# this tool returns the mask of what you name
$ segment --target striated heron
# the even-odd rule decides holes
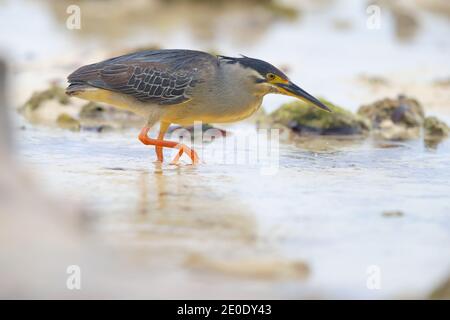
[[[107,103],[119,108],[128,110],[141,115],[147,119],[147,123],[140,133],[139,138],[142,143],[155,146],[158,161],[163,161],[162,147],[178,148],[179,152],[173,161],[175,164],[183,153],[188,154],[194,164],[198,162],[198,157],[195,151],[180,143],[164,140],[164,135],[172,122],[183,126],[190,125],[197,121],[208,123],[220,123],[233,122],[249,117],[260,107],[264,96],[270,93],[284,94],[305,100],[326,111],[330,111],[325,105],[289,80],[284,73],[272,65],[264,61],[243,56],[238,58],[223,56],[215,56],[204,52],[188,50],[150,50],[125,55],[81,67],[67,77],[69,84],[66,94],[90,101]],[[160,122],[160,132],[156,139],[150,138],[147,133],[156,122]]]

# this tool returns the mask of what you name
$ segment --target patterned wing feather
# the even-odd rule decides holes
[[[111,59],[95,64],[84,66],[72,73],[68,78],[70,84],[85,84],[95,87],[109,90],[132,96],[142,102],[149,102],[162,105],[169,105],[182,103],[190,99],[189,92],[197,84],[202,81],[202,73],[217,65],[217,58],[209,54],[197,51],[183,50],[159,50],[157,51],[144,51]]]

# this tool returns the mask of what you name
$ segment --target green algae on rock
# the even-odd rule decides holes
[[[68,129],[74,131],[79,131],[81,127],[80,122],[76,119],[69,115],[65,113],[64,113],[60,115],[59,115],[56,121],[59,127],[64,129]]]
[[[143,118],[129,111],[119,109],[109,105],[92,102],[88,102],[82,106],[78,114],[81,121],[83,130],[102,132],[106,130],[122,129],[132,127],[138,128],[142,126],[143,122]]]
[[[424,130],[424,140],[425,144],[428,148],[435,149],[440,143],[440,142],[448,137],[450,132],[450,129],[446,123],[433,116],[429,116],[425,118],[423,126]]]
[[[423,126],[424,126],[424,131],[425,139],[441,139],[445,138],[449,136],[450,130],[449,126],[444,122],[433,116],[429,116],[425,118]]]
[[[79,113],[80,118],[83,119],[94,119],[101,118],[103,113],[105,110],[104,106],[94,102],[89,102],[82,107]]]
[[[27,120],[34,124],[46,125],[52,127],[56,127],[78,131],[82,129],[87,130],[101,132],[106,130],[119,129],[134,127],[138,128],[142,126],[143,120],[141,117],[128,111],[118,109],[108,105],[91,102],[87,103],[80,99],[76,99],[66,96],[64,88],[53,83],[48,89],[41,91],[36,91],[18,110]],[[70,121],[71,118],[76,121]]]
[[[299,134],[339,135],[343,135],[366,134],[370,128],[370,123],[365,119],[329,102],[323,99],[319,99],[332,110],[332,113],[321,110],[309,103],[301,101],[297,101],[285,104],[271,114],[270,117],[273,123],[280,124],[289,128],[293,131]]]
[[[371,104],[361,106],[358,111],[357,114],[370,120],[375,136],[383,139],[392,140],[406,140],[419,138],[424,119],[424,110],[417,100],[400,95],[397,99],[392,99],[388,98],[377,101]]]
[[[18,112],[31,123],[52,126],[57,126],[56,120],[61,114],[65,113],[73,117],[76,117],[77,111],[77,103],[65,94],[64,88],[58,84],[52,83],[47,89],[39,91],[35,91],[27,101],[23,105],[18,108]]]
[[[58,101],[62,105],[67,105],[69,102],[69,97],[65,93],[64,88],[53,83],[49,88],[41,91],[34,92],[32,96],[28,99],[20,109],[20,111],[24,112],[33,111],[37,110],[43,103],[50,100],[54,100]]]

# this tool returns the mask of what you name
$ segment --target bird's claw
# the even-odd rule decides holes
[[[197,153],[192,149],[183,144],[179,144],[175,147],[178,149],[178,153],[177,154],[171,162],[172,163],[169,164],[174,165],[178,164],[178,162],[181,156],[185,153],[189,156],[191,160],[193,165],[194,165],[198,164],[199,160]]]

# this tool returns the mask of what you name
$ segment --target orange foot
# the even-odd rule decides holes
[[[185,153],[191,158],[192,162],[192,164],[196,164],[200,161],[199,160],[197,153],[192,149],[183,144],[177,144],[176,148],[180,149],[179,150],[179,151],[172,161],[171,160],[171,164],[177,164],[179,160],[183,153]]]
[[[171,164],[176,164],[182,155],[184,152],[189,156],[191,160],[194,165],[198,163],[199,159],[197,153],[192,149],[183,144],[177,143],[179,142],[169,141],[163,140],[164,132],[161,132],[158,137],[158,139],[153,139],[148,137],[148,133],[150,129],[149,127],[145,127],[140,131],[139,139],[143,144],[148,145],[154,145],[156,148],[157,158],[159,162],[163,162],[163,156],[162,149],[163,147],[172,148],[177,148],[179,151],[177,155],[174,158]]]

